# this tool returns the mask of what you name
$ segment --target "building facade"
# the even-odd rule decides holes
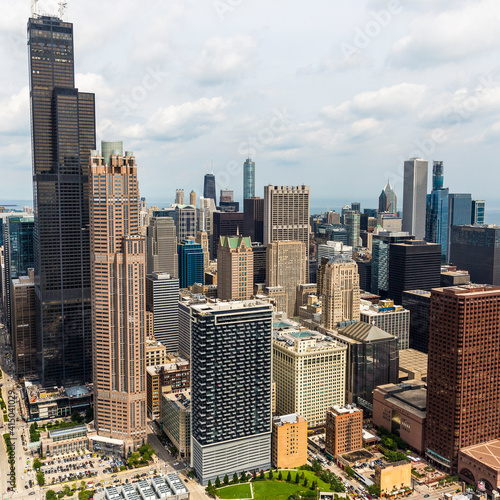
[[[203,196],[204,198],[208,198],[212,199],[216,204],[216,186],[215,175],[213,174],[207,173],[204,177],[204,192]]]
[[[500,434],[500,408],[497,403],[500,399],[500,366],[498,362],[500,323],[500,287],[480,285],[464,285],[432,290],[428,368],[428,388],[426,450],[427,457],[451,471],[456,471],[458,466],[459,449],[497,438]]]
[[[251,238],[252,242],[263,244],[264,239],[263,227],[264,223],[264,199],[257,197],[253,197],[244,199],[244,217],[243,230],[242,234]]]
[[[239,234],[242,234],[242,231],[244,223],[244,216],[243,212],[213,212],[213,230],[211,256],[212,260],[216,260],[218,247],[221,236],[231,236]]]
[[[379,197],[379,213],[390,213],[397,217],[397,197],[395,192],[390,184],[389,179],[386,185],[382,191]]]
[[[268,287],[273,287],[282,286],[287,294],[287,306],[284,312],[290,317],[297,314],[296,304],[298,284],[308,283],[307,255],[307,251],[304,243],[297,241],[277,241],[267,244],[266,263],[266,281]]]
[[[219,244],[217,266],[217,295],[220,300],[248,300],[252,298],[253,294],[253,254],[251,242],[249,237],[237,236],[221,236]]]
[[[75,87],[73,25],[54,17],[40,16],[28,19],[28,32],[33,183],[35,224],[34,233],[34,258],[37,322],[37,361],[39,375],[44,385],[78,385],[92,381],[91,277],[90,273],[88,160],[90,151],[95,149],[95,94],[79,92]]]
[[[230,476],[235,472],[268,469],[271,463],[271,373],[272,309],[270,305],[259,301],[243,301],[226,303],[195,305],[191,307],[192,332],[191,338],[192,388],[192,464],[202,485],[226,474]]]
[[[485,200],[472,200],[471,219],[471,225],[477,224],[481,225],[485,223]]]
[[[416,237],[416,239],[423,239],[425,235],[426,207],[428,171],[428,162],[419,158],[413,158],[404,162],[403,211],[403,231],[408,233]]]
[[[178,333],[178,311],[179,289],[179,279],[173,277],[167,273],[154,272],[146,277],[146,309],[153,314],[153,332],[154,338],[165,346],[168,352],[178,352],[178,346],[179,342]]]
[[[162,430],[168,437],[178,452],[178,457],[183,460],[190,460],[191,436],[191,391],[188,389],[175,393],[161,393],[159,424]]]
[[[278,322],[274,324],[275,334],[273,341],[273,378],[276,384],[276,409],[278,414],[285,414],[298,413],[306,419],[309,427],[318,427],[325,424],[326,410],[334,405],[344,405],[345,401],[346,373],[346,360],[347,348],[343,345],[318,332],[303,330],[292,324]]]
[[[362,301],[360,313],[360,320],[365,323],[371,324],[376,326],[382,330],[389,333],[398,339],[398,348],[401,350],[409,348],[410,334],[410,312],[401,306],[395,305],[393,300],[382,300],[377,304],[373,304]]]
[[[300,241],[304,243],[308,259],[309,254],[309,232],[310,190],[309,186],[273,186],[269,185],[264,187],[264,244],[279,241]]]
[[[182,240],[178,246],[178,255],[179,259],[178,263],[179,267],[178,273],[179,279],[179,287],[182,289],[190,287],[195,283],[199,283],[204,284],[204,255],[202,246],[191,240]]]
[[[363,448],[362,434],[363,428],[363,411],[355,406],[348,405],[346,406],[335,406],[327,410],[326,417],[325,452],[335,459],[340,454],[352,452]]]
[[[243,198],[244,200],[255,197],[255,163],[249,158],[247,158],[244,163],[243,168]],[[257,240],[261,242],[261,240]]]
[[[22,379],[27,376],[33,376],[37,374],[36,327],[35,294],[34,281],[34,269],[28,269],[28,276],[21,276],[12,280],[11,289],[12,312],[10,328],[14,363],[16,375],[17,379]]]
[[[147,275],[152,274],[154,272],[167,273],[173,276],[177,276],[178,270],[177,240],[174,220],[170,217],[152,217],[147,228],[146,246],[147,250]]]
[[[349,256],[338,255],[327,264],[324,272],[322,295],[323,293],[322,324],[329,330],[336,328],[339,323],[349,321],[359,321],[360,317],[360,298],[359,277],[357,265]]]
[[[428,290],[440,286],[441,258],[441,248],[440,244],[428,243],[418,240],[390,244],[389,255],[389,297],[397,303],[401,303],[402,299],[402,295],[404,291],[417,289]]]
[[[403,292],[402,297],[402,303],[404,308],[410,311],[410,340],[409,345],[411,349],[415,349],[424,353],[428,353],[430,313],[430,304],[431,292],[424,290],[408,290]]]
[[[273,466],[281,469],[294,468],[307,464],[307,422],[305,418],[298,414],[290,414],[292,415],[279,416],[273,417],[272,426],[271,453],[272,462]]]
[[[376,387],[373,392],[373,425],[383,427],[388,431],[398,436],[420,454],[425,453],[425,436],[427,391],[425,383],[421,381],[409,381],[403,384],[387,384]]]
[[[456,226],[452,228],[450,258],[453,263],[460,269],[464,269],[469,271],[472,282],[500,285],[500,226],[472,226]]]
[[[197,212],[195,206],[179,204],[175,209],[175,221],[177,241],[179,242],[190,238],[195,239],[197,228]]]
[[[146,441],[146,369],[145,294],[146,261],[145,238],[139,235],[139,188],[134,153],[126,150],[124,155],[120,147],[109,152],[109,143],[102,142],[103,157],[93,150],[90,160],[90,224],[92,291],[92,307],[94,408],[95,426],[99,437],[120,440],[123,455],[134,451]],[[113,148],[119,147],[113,142]]]
[[[348,233],[348,245],[355,249],[361,246],[360,243],[360,212],[353,210],[349,210],[344,212],[344,225],[346,226]]]

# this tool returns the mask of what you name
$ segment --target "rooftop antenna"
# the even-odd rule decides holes
[[[65,13],[67,6],[67,2],[63,1],[65,0],[60,0],[59,3],[59,17],[62,21],[64,18]]]
[[[32,0],[31,3],[31,14],[33,18],[38,17],[39,14],[38,9],[38,1],[40,0]]]

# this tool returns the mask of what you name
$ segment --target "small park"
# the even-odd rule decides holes
[[[340,500],[345,494],[345,488],[340,478],[331,472],[322,469],[319,463],[312,466],[303,466],[298,469],[271,470],[267,472],[262,471],[251,474],[243,472],[239,477],[236,473],[231,479],[226,475],[221,481],[218,477],[213,485],[210,481],[206,491],[210,496],[224,500],[238,500],[242,499],[265,500],[297,500],[311,498],[317,498],[318,490],[329,492],[335,492]]]

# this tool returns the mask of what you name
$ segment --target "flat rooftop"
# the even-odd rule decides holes
[[[332,408],[333,411],[340,415],[347,414],[351,414],[361,412],[362,414],[362,409],[358,408],[353,405],[349,405],[343,406],[334,405]]]
[[[294,424],[305,420],[299,413],[296,413],[292,414],[273,417],[273,421],[274,425],[279,426],[283,425],[284,424]]]
[[[423,374],[427,374],[428,362],[428,355],[417,350],[413,349],[404,349],[399,351],[399,366],[400,370],[407,371],[417,371]]]
[[[355,463],[361,461],[365,461],[370,460],[373,458],[373,454],[368,451],[369,450],[363,449],[362,449],[355,451],[351,452],[341,455],[343,459],[344,459],[350,463]]]
[[[264,307],[272,311],[272,306],[268,303],[262,301],[256,300],[247,300],[245,301],[236,301],[218,302],[203,304],[197,304],[191,306],[193,310],[201,314],[205,314],[219,312],[228,312],[234,310],[244,310],[249,308],[260,307]]]
[[[496,439],[488,442],[460,449],[460,452],[469,457],[497,471],[500,471],[500,439]]]

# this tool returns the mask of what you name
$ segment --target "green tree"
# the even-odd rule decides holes
[[[64,485],[62,489],[63,492],[65,496],[71,496],[72,494],[70,487],[68,485]]]
[[[54,490],[48,490],[46,493],[46,500],[54,500],[58,497],[57,496]]]
[[[312,461],[312,470],[317,473],[318,472],[319,472],[322,470],[322,466],[320,462],[318,462],[320,461],[315,459],[315,460]]]
[[[279,471],[278,480],[282,481],[281,480],[283,479],[282,475],[282,471],[281,470]]]
[[[297,484],[299,484],[300,478],[299,479],[299,475],[300,474],[296,473],[295,482]]]
[[[88,500],[92,497],[93,493],[93,492],[85,490],[84,491],[80,491],[78,494],[78,499],[81,500]]]
[[[208,482],[207,488],[211,488],[212,487],[212,483],[210,479]]]
[[[308,482],[307,476],[305,479],[304,477],[304,481],[303,483],[304,487],[306,487]]]
[[[380,496],[380,487],[375,484],[368,486],[367,489],[371,496]]]
[[[273,478],[273,473],[272,469],[270,469],[268,475],[268,477],[271,481]]]
[[[82,490],[85,490],[87,485],[86,486],[86,482],[85,481],[81,481],[80,486]]]
[[[353,469],[349,466],[346,466],[345,470],[347,473],[349,477],[353,478],[355,477],[355,473]]]
[[[305,474],[303,471],[300,477],[301,477],[301,481],[302,480],[305,478]]]
[[[215,481],[215,485],[218,489],[219,487],[220,489],[221,483],[219,476],[217,476]]]
[[[288,474],[286,480],[288,482],[292,481],[291,480],[291,473],[292,472],[288,471]]]
[[[311,490],[316,490],[317,486],[317,482],[315,479],[312,483],[311,488]]]
[[[79,411],[75,410],[74,410],[71,415],[71,421],[76,423],[80,423],[84,420],[83,419]]]
[[[245,471],[242,471],[240,480],[242,481],[240,482],[246,482],[247,480],[247,475]]]
[[[223,481],[224,485],[228,485],[229,483],[229,478],[227,474],[224,477]]]
[[[89,406],[86,410],[85,417],[85,421],[86,423],[90,423],[94,418],[94,414],[93,407]]]
[[[264,470],[261,470],[260,473],[260,479],[263,479],[261,480],[265,479],[265,475]]]
[[[239,479],[237,474],[236,471],[233,475],[233,483],[235,484],[239,482]]]
[[[44,486],[45,484],[45,480],[44,475],[42,471],[38,471],[36,475],[36,479],[39,486]]]

